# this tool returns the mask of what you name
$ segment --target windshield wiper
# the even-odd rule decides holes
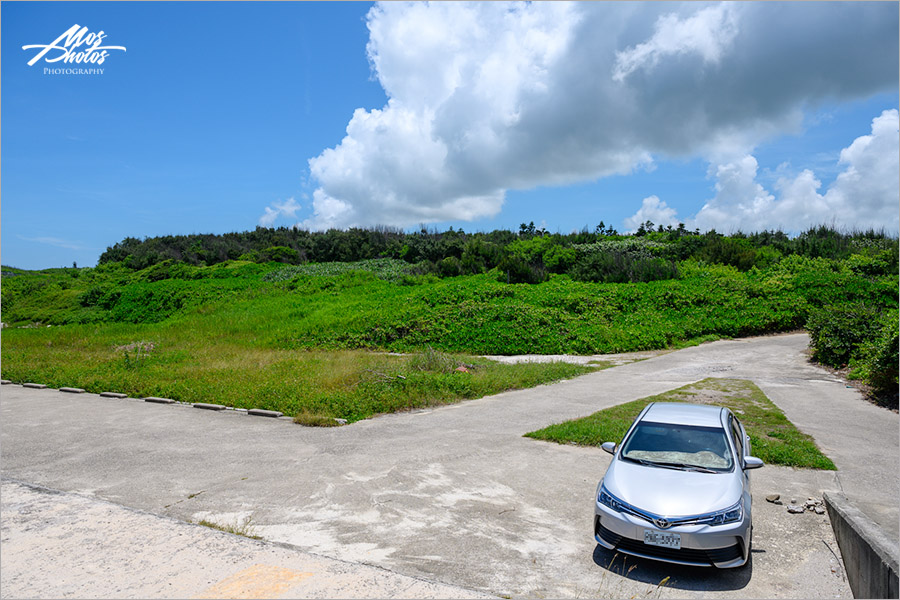
[[[675,468],[691,471],[701,472],[706,473],[717,473],[718,471],[705,467],[697,465],[684,463],[670,462],[662,462],[654,464],[669,466]]]
[[[708,473],[718,473],[718,471],[697,465],[675,462],[666,462],[656,461],[626,456],[622,456],[623,459],[635,462],[647,466],[690,471]]]
[[[647,466],[678,470],[682,470],[688,465],[683,465],[679,463],[658,462],[645,459],[623,456],[623,459],[635,462]]]

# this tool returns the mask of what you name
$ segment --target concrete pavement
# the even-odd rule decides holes
[[[896,534],[898,477],[898,415],[870,405],[833,376],[805,361],[806,335],[794,334],[705,344],[563,382],[429,410],[380,417],[342,428],[306,429],[289,422],[107,398],[4,386],[1,395],[3,476],[96,497],[149,512],[194,521],[204,518],[229,524],[251,515],[260,535],[330,557],[380,566],[399,573],[495,594],[535,596],[661,595],[667,597],[849,597],[827,518],[813,514],[793,515],[761,499],[770,492],[802,498],[840,489],[853,500],[867,503]],[[591,514],[594,489],[608,464],[608,455],[596,449],[549,444],[520,437],[526,432],[615,404],[661,392],[710,376],[753,379],[801,429],[811,434],[841,469],[838,474],[768,466],[753,473],[755,538],[752,566],[729,572],[682,568],[606,555],[591,540]],[[656,587],[668,575],[667,588]]]
[[[0,488],[3,516],[0,533],[3,549],[3,566],[0,570],[0,595],[4,598],[446,598],[482,598],[491,597],[453,586],[437,584],[375,568],[304,553],[290,547],[255,540],[124,507],[101,500],[5,480]]]

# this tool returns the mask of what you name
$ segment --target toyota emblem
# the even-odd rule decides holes
[[[661,529],[665,529],[670,528],[671,524],[668,519],[664,518],[654,518],[654,522],[657,527]]]

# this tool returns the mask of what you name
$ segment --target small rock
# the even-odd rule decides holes
[[[778,494],[770,494],[765,497],[766,501],[772,503],[777,503],[780,499],[780,495]]]
[[[791,504],[795,504],[797,503],[797,499],[796,498],[792,498],[790,501]]]
[[[816,506],[814,509],[815,513],[820,515],[825,514],[826,511],[824,507],[820,506]]]
[[[345,425],[348,422],[347,419],[339,418],[335,418],[334,420],[341,425]]]
[[[805,508],[802,506],[794,504],[791,504],[787,506],[787,510],[788,512],[793,514],[797,514],[805,512]]]

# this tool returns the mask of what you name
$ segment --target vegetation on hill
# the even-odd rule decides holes
[[[124,241],[107,250],[96,268],[23,271],[3,266],[2,295],[3,321],[14,328],[3,331],[3,377],[19,372],[32,379],[53,374],[34,370],[48,348],[88,349],[98,365],[115,358],[112,348],[140,341],[156,342],[184,360],[200,346],[222,340],[235,347],[272,351],[353,350],[362,349],[417,353],[428,347],[444,352],[471,354],[566,353],[604,353],[661,348],[714,339],[808,328],[815,358],[829,366],[844,367],[896,403],[898,342],[898,240],[875,232],[844,233],[820,226],[792,239],[778,231],[727,236],[645,226],[636,235],[622,236],[605,227],[568,235],[549,234],[523,224],[521,231],[468,234],[461,231],[404,233],[390,230],[356,230],[313,233],[285,228],[219,236],[180,236]],[[241,259],[218,262],[219,250],[233,243]]]

